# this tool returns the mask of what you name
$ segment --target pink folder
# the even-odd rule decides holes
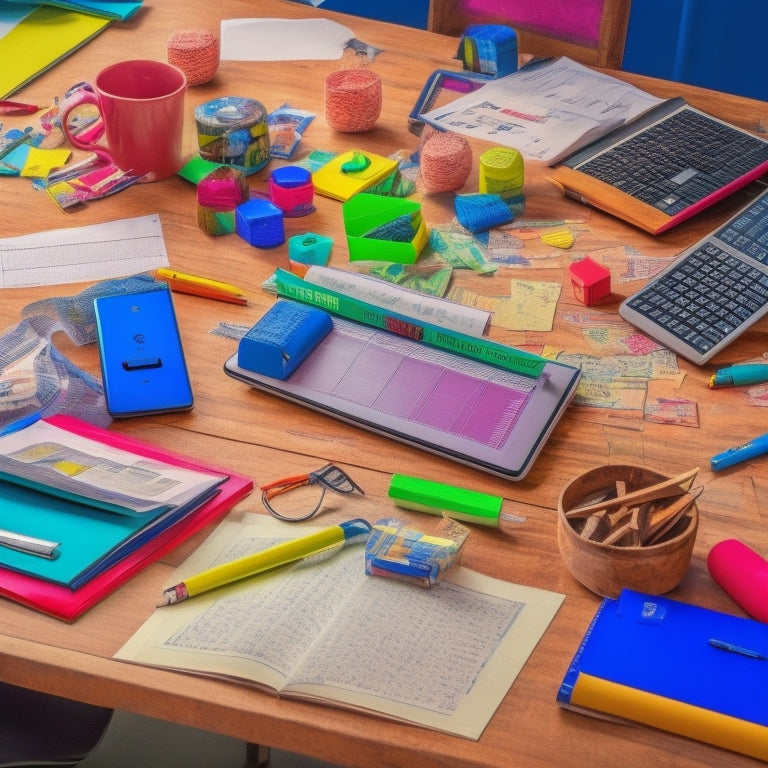
[[[49,423],[83,436],[143,456],[186,468],[226,475],[227,479],[219,487],[219,492],[194,512],[147,542],[134,552],[77,590],[0,567],[0,595],[65,621],[73,621],[124,583],[139,571],[161,557],[210,523],[222,517],[240,500],[249,494],[253,488],[252,479],[172,453],[122,434],[112,432],[69,416],[57,415],[44,419]]]

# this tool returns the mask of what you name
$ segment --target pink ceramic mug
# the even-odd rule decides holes
[[[93,90],[80,90],[64,104],[61,120],[66,136],[73,145],[81,149],[97,153],[124,171],[147,177],[146,181],[157,181],[170,177],[180,169],[183,163],[182,146],[186,78],[183,72],[175,66],[153,60],[130,60],[111,65],[100,72],[95,79]],[[69,117],[74,109],[85,104],[93,104],[98,108],[104,127],[106,146],[79,137],[72,132]]]

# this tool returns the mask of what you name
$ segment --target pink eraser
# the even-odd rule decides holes
[[[713,578],[728,595],[747,613],[754,618],[768,623],[768,561],[753,550],[738,540],[730,539],[719,542],[710,550],[707,560],[708,569]]]

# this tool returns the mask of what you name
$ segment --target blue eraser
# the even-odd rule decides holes
[[[284,381],[291,375],[332,330],[331,316],[321,309],[281,299],[247,332],[238,344],[238,364],[240,368]]]

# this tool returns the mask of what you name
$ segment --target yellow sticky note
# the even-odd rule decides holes
[[[46,178],[52,169],[61,167],[65,165],[71,155],[71,151],[67,149],[41,149],[34,147],[30,147],[23,167],[20,173],[23,177]]]

